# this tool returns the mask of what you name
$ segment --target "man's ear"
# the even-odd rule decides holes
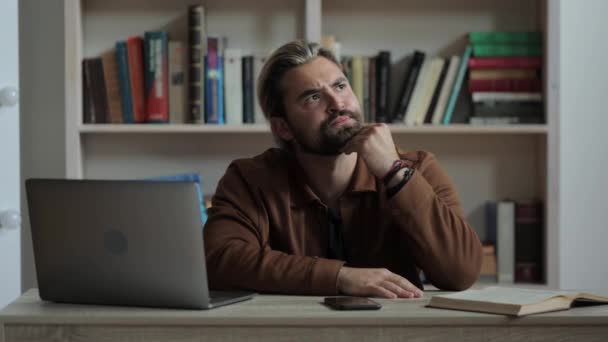
[[[278,117],[270,117],[270,124],[272,132],[282,140],[287,141],[291,141],[293,138],[293,133],[290,126],[284,118]]]

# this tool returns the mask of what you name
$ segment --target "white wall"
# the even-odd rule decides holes
[[[560,288],[608,288],[608,249],[605,244],[608,239],[608,147],[608,70],[606,63],[608,59],[608,19],[608,0],[588,0],[582,1],[560,0],[560,91],[559,103],[560,141],[559,171],[560,199]]]
[[[64,61],[65,57],[64,32],[64,12],[63,0],[40,1],[36,0],[19,0],[20,70],[21,100],[21,138],[22,188],[26,179],[32,177],[66,177],[65,147],[65,72]],[[36,281],[29,221],[25,195],[22,191],[22,214],[23,218],[22,231],[22,286],[23,290],[36,286]]]

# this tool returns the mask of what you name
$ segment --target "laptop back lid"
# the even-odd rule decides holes
[[[41,298],[45,300],[73,303],[186,308],[206,308],[209,304],[209,295],[206,274],[200,211],[195,183],[185,182],[69,180],[29,179],[26,183],[38,284]]]

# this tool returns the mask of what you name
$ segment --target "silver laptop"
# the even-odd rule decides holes
[[[252,298],[256,294],[248,292],[215,292],[208,289],[200,210],[195,183],[186,182],[29,179],[26,184],[34,253],[40,297],[44,300],[69,303],[137,306],[194,309],[208,309]]]

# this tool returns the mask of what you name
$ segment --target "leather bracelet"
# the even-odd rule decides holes
[[[406,161],[398,159],[394,161],[391,167],[387,173],[382,177],[382,181],[385,186],[389,183],[393,176],[400,170],[405,167],[407,167]]]
[[[404,174],[402,179],[399,183],[392,187],[386,190],[386,194],[387,198],[390,198],[400,191],[411,178],[415,170],[415,169],[411,168],[407,168],[407,169]]]

